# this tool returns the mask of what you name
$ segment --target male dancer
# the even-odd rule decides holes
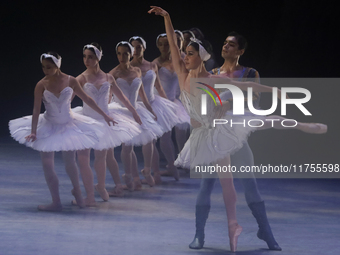
[[[210,73],[217,74],[224,74],[228,77],[237,79],[241,81],[251,80],[259,83],[259,74],[255,69],[239,65],[239,59],[245,52],[247,45],[246,39],[241,35],[231,31],[226,39],[222,48],[221,54],[224,59],[224,63],[221,67],[213,69]],[[267,218],[264,201],[262,199],[259,193],[256,180],[253,173],[242,173],[244,174],[240,180],[244,188],[245,197],[248,205],[251,210],[253,215],[258,223],[259,229],[257,234],[258,238],[264,240],[267,244],[270,250],[282,250],[276,241],[273,235]],[[196,233],[194,241],[188,246],[193,249],[202,249],[204,242],[204,228],[210,209],[210,197],[216,178],[204,178],[203,176],[196,204]],[[232,165],[240,169],[241,166],[250,166],[254,165],[253,154],[247,142],[245,142],[242,148],[234,154],[230,156]],[[259,103],[260,95],[254,93],[253,97],[254,101],[254,107],[258,107]]]

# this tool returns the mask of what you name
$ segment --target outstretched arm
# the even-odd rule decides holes
[[[139,90],[139,95],[145,106],[155,117],[154,119],[157,120],[157,117],[152,108],[148,100],[144,90],[143,84],[142,84]]]
[[[166,93],[165,92],[161,84],[158,72],[158,68],[156,64],[155,65],[155,72],[156,74],[155,87],[157,90],[158,94],[162,97],[167,99]]]
[[[104,117],[105,121],[110,125],[110,123],[117,124],[113,119],[104,112],[102,110],[95,102],[92,98],[87,95],[82,88],[79,83],[75,78],[71,78],[70,85],[73,89],[75,94],[80,98],[88,105],[97,112]]]
[[[151,6],[151,8],[148,12],[149,14],[154,13],[157,15],[163,16],[164,18],[165,27],[168,40],[170,48],[172,61],[175,71],[179,77],[179,79],[184,81],[188,74],[188,70],[185,67],[183,60],[182,60],[180,51],[177,44],[177,38],[173,28],[169,13],[162,9],[162,8],[155,6]]]

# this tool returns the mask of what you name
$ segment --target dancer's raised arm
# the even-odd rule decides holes
[[[163,16],[164,18],[165,27],[168,40],[170,48],[172,61],[176,73],[177,73],[180,83],[179,82],[180,86],[182,86],[181,84],[185,84],[180,81],[185,81],[186,77],[187,77],[189,72],[186,68],[184,63],[181,57],[180,51],[177,44],[177,37],[173,28],[169,13],[162,9],[162,8],[155,6],[151,6],[151,9],[147,12],[150,13],[154,13],[157,15]]]

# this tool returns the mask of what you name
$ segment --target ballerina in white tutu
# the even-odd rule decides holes
[[[99,62],[102,56],[102,50],[100,45],[96,43],[92,43],[84,46],[83,51],[83,60],[87,69],[76,78],[84,90],[98,105],[103,111],[114,119],[118,123],[114,126],[103,125],[103,130],[105,135],[100,138],[99,142],[93,146],[95,158],[94,163],[94,168],[96,172],[98,183],[94,186],[103,200],[108,202],[109,194],[105,188],[106,168],[106,160],[107,150],[130,140],[135,136],[140,134],[139,125],[142,124],[138,114],[129,101],[124,95],[117,85],[112,75],[104,73],[100,68]],[[95,206],[93,179],[93,174],[90,165],[90,148],[85,150],[77,151],[78,161],[83,181],[87,195],[85,202],[86,206]],[[118,113],[114,110],[109,111],[108,105],[112,94],[116,96],[132,114],[134,120]],[[95,119],[100,122],[104,122],[103,117],[93,110],[85,102],[82,107],[78,107],[72,110]],[[117,186],[120,182],[118,167],[112,169],[112,165],[109,165],[109,169]]]
[[[228,101],[224,101],[222,106],[215,107],[213,100],[207,100],[207,115],[201,115],[201,98],[202,90],[200,85],[190,86],[190,78],[213,78],[213,76],[205,70],[204,61],[209,59],[210,55],[198,40],[193,40],[188,46],[186,50],[187,54],[183,61],[176,43],[176,37],[169,14],[160,7],[152,6],[148,13],[154,13],[163,16],[168,39],[172,56],[172,62],[179,79],[179,83],[181,90],[181,98],[184,105],[190,114],[193,130],[188,141],[178,157],[175,163],[187,167],[199,165],[204,166],[217,163],[220,166],[230,166],[230,154],[238,150],[242,147],[242,143],[247,139],[248,134],[257,128],[245,127],[237,128],[226,125],[212,127],[212,119],[222,116],[228,120],[232,117],[226,113],[230,109],[230,105]],[[223,196],[227,212],[230,246],[231,251],[235,252],[237,248],[237,239],[243,228],[238,225],[236,214],[236,195],[231,172],[219,173]],[[253,92],[271,92],[272,88],[252,82],[239,82],[228,79],[227,83],[236,86],[246,91],[248,87],[253,87]],[[320,124],[312,124],[297,128],[306,132],[323,133],[327,130],[327,126]],[[191,248],[199,249],[203,247],[204,237],[196,234],[194,240],[190,245]],[[246,121],[250,116],[242,116]],[[237,121],[238,117],[232,116]],[[263,129],[268,128],[268,126],[260,128]]]
[[[35,88],[33,115],[9,121],[9,126],[12,137],[19,142],[36,150],[40,151],[45,178],[52,197],[52,203],[47,205],[39,205],[37,209],[45,211],[62,211],[62,206],[59,194],[59,183],[58,178],[54,170],[54,151],[62,151],[66,171],[70,178],[73,186],[72,194],[73,194],[79,207],[84,207],[84,201],[81,194],[79,183],[77,166],[75,160],[75,151],[93,147],[99,140],[103,133],[103,124],[91,118],[77,114],[72,112],[70,106],[73,93],[80,97],[83,101],[101,115],[108,124],[114,124],[113,119],[100,109],[94,101],[84,92],[76,79],[60,71],[61,57],[56,53],[50,52],[46,54],[42,54],[40,59],[45,77],[38,82]],[[40,114],[42,100],[46,109],[45,113]]]
[[[178,173],[177,169],[174,165],[175,157],[175,151],[173,142],[171,138],[171,131],[174,126],[180,122],[180,121],[176,114],[177,105],[168,100],[159,79],[157,65],[144,59],[144,52],[146,49],[146,42],[142,37],[134,36],[129,39],[129,41],[134,48],[133,60],[131,61],[131,65],[140,68],[142,73],[142,81],[146,95],[153,109],[157,116],[157,122],[163,129],[165,133],[163,135],[160,139],[160,147],[168,163],[168,167],[174,176],[178,181]],[[154,171],[155,184],[161,184],[161,178],[159,168],[159,154],[157,148],[154,143],[154,149],[152,159],[152,168]],[[155,95],[154,88],[156,89],[159,95]]]
[[[133,67],[130,62],[133,52],[133,48],[130,43],[123,41],[116,44],[116,53],[120,64],[109,72],[116,80],[117,84],[136,109],[142,121],[142,125],[140,126],[142,133],[123,145],[121,155],[125,170],[125,174],[123,177],[128,189],[131,191],[141,189],[141,182],[139,176],[134,173],[137,173],[137,163],[132,154],[133,146],[142,146],[144,162],[144,169],[141,171],[149,185],[153,187],[155,183],[151,173],[151,167],[154,143],[153,141],[164,134],[164,130],[157,122],[157,117],[150,104],[144,90],[141,77],[142,75],[141,70],[137,67]],[[125,109],[121,108],[119,111],[127,115],[131,114]],[[138,95],[139,95],[143,103],[137,101]],[[119,99],[115,97],[115,101],[122,104]],[[116,108],[116,106],[110,103],[110,107]]]

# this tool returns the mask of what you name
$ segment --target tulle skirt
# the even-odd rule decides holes
[[[72,114],[71,118],[67,123],[61,124],[55,123],[45,118],[45,116],[42,112],[39,116],[36,134],[37,139],[33,142],[27,142],[25,137],[31,134],[32,116],[27,116],[12,120],[9,123],[9,128],[11,136],[18,142],[34,149],[34,150],[46,152],[59,151],[68,151],[81,150],[93,147],[99,141],[100,137],[104,135],[103,128],[103,124],[93,119],[76,113]]]
[[[137,102],[135,107],[137,112],[141,119],[143,125],[139,125],[140,134],[135,136],[130,140],[124,143],[127,145],[131,145],[138,146],[144,145],[162,136],[164,132],[163,128],[154,120],[154,116],[147,110],[141,102]],[[118,103],[114,102],[109,104],[109,108],[110,112],[114,111],[127,117],[134,121],[134,119],[132,114],[127,108],[121,107]]]
[[[251,132],[256,130],[256,127],[239,125],[230,126],[230,121],[229,124],[218,124],[214,127],[209,127],[203,126],[193,129],[188,140],[179,154],[175,162],[175,165],[184,168],[191,169],[197,166],[204,166],[212,164],[224,158],[229,154],[232,154],[242,148],[243,144],[247,139]],[[237,117],[233,116],[232,118],[234,122],[242,123],[244,119],[246,124],[248,120],[253,118],[249,116],[239,116]],[[259,125],[255,122],[252,122],[252,126]],[[226,115],[225,118],[231,120],[230,116]]]
[[[190,117],[186,110],[185,109],[181,101],[177,99],[176,98],[173,102],[177,105],[176,110],[176,114],[179,120],[179,123],[175,126],[178,128],[182,130],[186,130],[190,128]]]
[[[123,143],[126,143],[131,140],[135,136],[139,135],[141,132],[139,128],[139,124],[132,119],[123,115],[114,109],[110,109],[108,115],[114,119],[118,124],[112,125],[109,126],[104,119],[95,119],[99,122],[103,124],[102,130],[105,134],[99,138],[99,142],[96,143],[92,148],[96,150],[104,150],[112,148],[119,146]],[[72,109],[72,111],[83,115],[83,107],[77,107]]]

